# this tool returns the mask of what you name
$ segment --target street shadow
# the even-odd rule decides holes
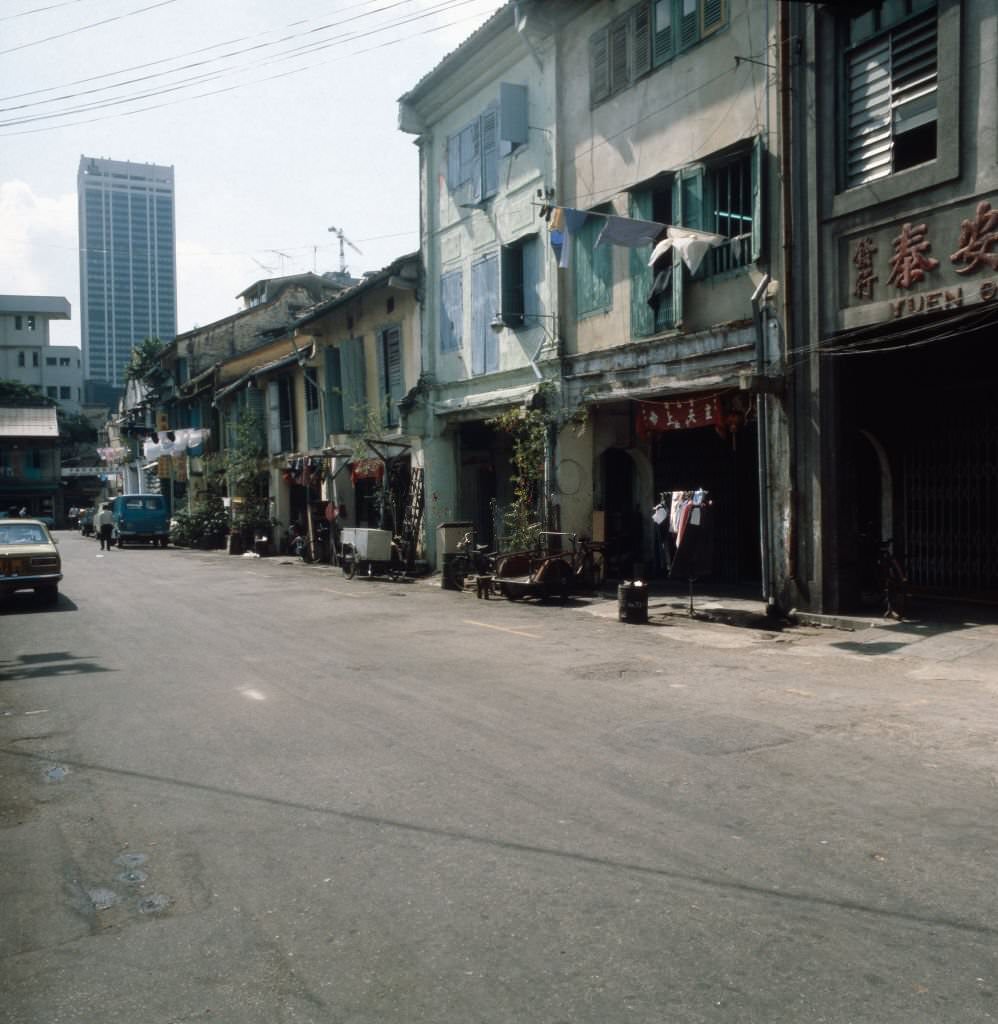
[[[0,599],[0,616],[53,613],[78,611],[78,605],[61,591],[56,602],[51,604],[43,595],[28,591],[14,593]]]
[[[41,654],[22,655],[12,659],[0,661],[0,682],[8,682],[108,672],[112,670],[94,662],[82,659],[68,652],[54,651]]]
[[[908,647],[909,643],[883,641],[868,643],[852,641],[847,641],[830,644],[834,648],[859,654],[873,656],[895,653]]]

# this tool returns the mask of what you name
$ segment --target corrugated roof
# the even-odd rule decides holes
[[[56,408],[50,407],[0,407],[0,437],[18,437],[23,438],[58,437],[59,433]]]
[[[506,20],[514,6],[513,0],[507,0],[493,15],[468,37],[453,51],[449,53],[431,70],[426,74],[409,90],[399,98],[398,103],[413,103],[431,86],[444,70],[448,70],[455,61],[463,59],[467,50],[476,47],[500,27],[500,22]],[[508,25],[503,25],[500,30],[504,30]]]

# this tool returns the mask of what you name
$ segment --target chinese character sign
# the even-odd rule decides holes
[[[956,265],[956,273],[967,274],[982,264],[998,271],[998,254],[991,252],[991,247],[998,243],[998,211],[992,210],[990,203],[986,201],[978,203],[975,219],[964,219],[961,225],[958,250],[950,256],[951,261]]]
[[[914,225],[905,222],[902,226],[900,235],[893,240],[894,255],[890,262],[892,271],[887,283],[902,288],[909,289],[915,284],[924,280],[927,271],[935,270],[939,265],[939,260],[927,255],[931,245],[926,239],[926,224]]]
[[[874,273],[873,256],[878,251],[872,239],[868,237],[859,241],[853,258],[853,262],[857,269],[855,284],[853,293],[856,298],[869,300],[873,300],[873,287],[875,282],[879,280],[878,276]]]

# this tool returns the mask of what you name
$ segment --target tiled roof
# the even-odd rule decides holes
[[[58,437],[59,434],[56,409],[52,407],[0,407],[0,437]]]

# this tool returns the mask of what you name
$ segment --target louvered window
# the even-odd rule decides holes
[[[593,107],[629,86],[682,51],[697,44],[727,23],[727,0],[644,0],[590,36],[590,98]]]
[[[378,332],[377,348],[381,397],[381,424],[390,427],[399,425],[399,404],[404,394],[403,382],[401,336],[400,329],[393,326]]]
[[[934,8],[880,32],[851,49],[846,56],[846,153],[845,182],[847,187],[862,185],[935,158],[937,154],[937,93],[938,71],[937,18]],[[865,14],[863,23],[851,25],[853,39],[877,28],[877,16],[886,21],[888,7]],[[898,8],[895,3],[888,9],[893,12]]]

